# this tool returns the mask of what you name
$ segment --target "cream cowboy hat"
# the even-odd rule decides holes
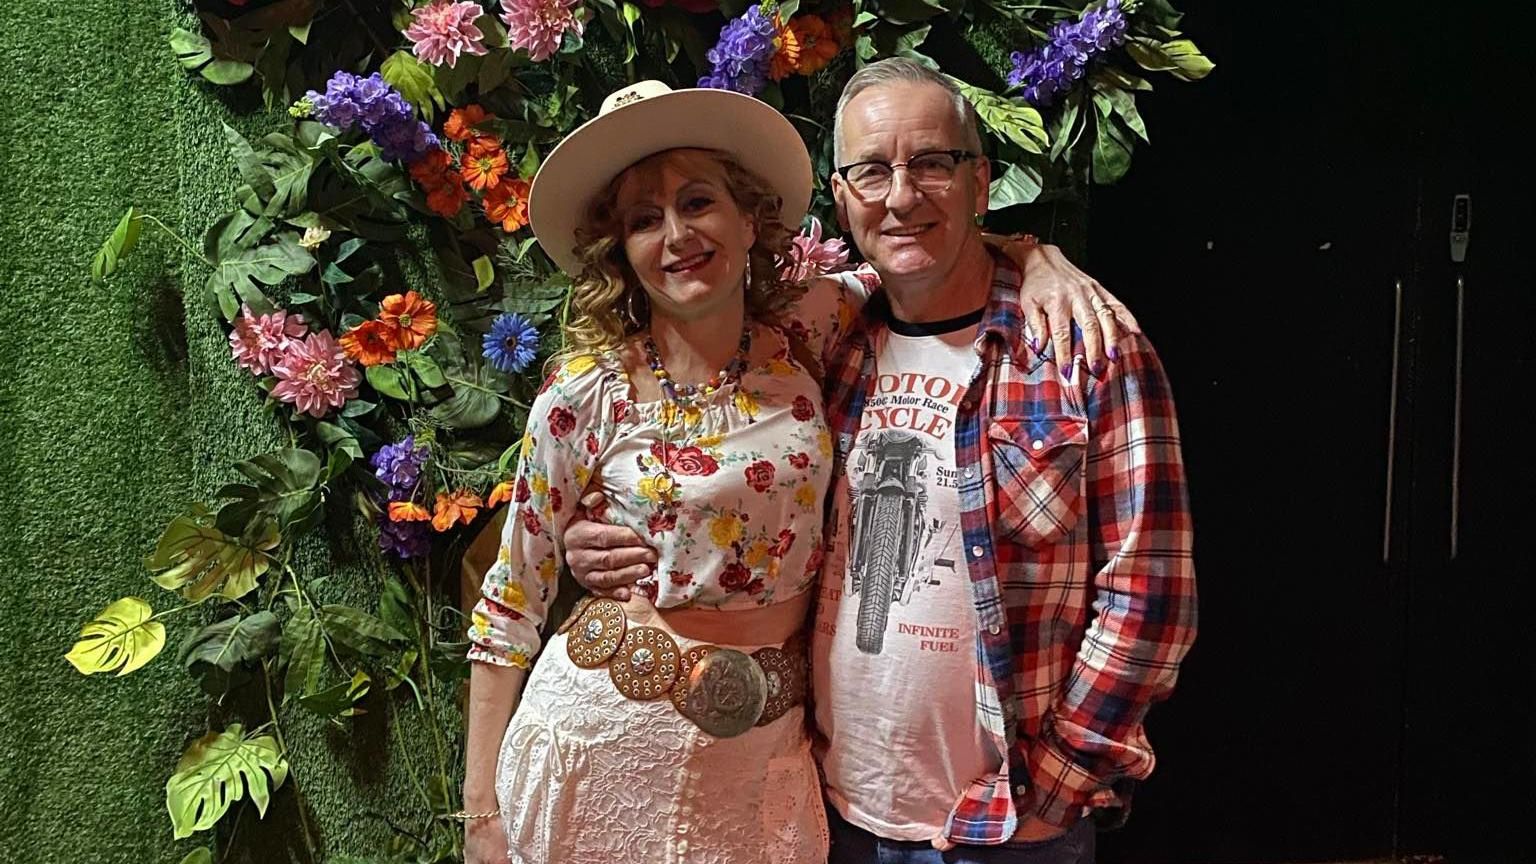
[[[569,275],[579,273],[581,265],[575,251],[575,233],[587,208],[619,173],[648,156],[672,148],[699,148],[727,151],[747,169],[764,180],[780,196],[783,223],[794,232],[808,209],[812,185],[811,163],[803,141],[788,120],[768,104],[744,94],[718,89],[673,90],[660,81],[643,81],[622,88],[606,97],[597,116],[570,134],[544,160],[531,186],[529,219],[537,239],[551,259]]]

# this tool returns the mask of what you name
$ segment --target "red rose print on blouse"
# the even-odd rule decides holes
[[[669,572],[669,581],[676,586],[683,587],[693,584],[694,575],[690,572],[673,570]]]
[[[782,529],[775,544],[771,547],[769,551],[772,556],[778,558],[782,558],[788,553],[796,538],[795,533],[789,529]]]
[[[674,474],[685,476],[710,476],[718,470],[718,464],[714,458],[696,446],[679,447],[661,442],[656,442],[651,445],[651,454]]]
[[[751,579],[751,571],[738,561],[727,565],[719,578],[720,586],[727,591],[739,591],[746,587]]]
[[[749,595],[755,596],[761,593],[765,587],[763,580],[758,578],[753,580],[744,588]]]
[[[773,483],[775,472],[773,464],[766,460],[758,460],[745,468],[744,473],[747,483],[756,491],[760,493],[765,492]]]
[[[675,510],[663,511],[658,510],[651,513],[647,519],[647,529],[649,534],[658,535],[668,531],[675,530],[677,522],[677,514]]]
[[[574,430],[576,419],[573,413],[564,407],[555,407],[548,414],[548,424],[551,434],[558,438],[566,436]]]
[[[523,503],[529,500],[531,493],[527,480],[525,476],[519,476],[516,483],[514,499],[516,503]]]
[[[823,563],[824,557],[824,551],[822,546],[818,544],[812,551],[807,562],[806,571],[806,575],[813,577],[818,574]]]
[[[528,533],[537,535],[543,531],[542,524],[537,515],[531,508],[525,508],[520,511],[525,527]]]
[[[795,419],[803,422],[812,419],[815,413],[814,404],[805,395],[800,395],[795,397],[792,408],[792,413]]]
[[[788,460],[791,466],[798,470],[805,470],[809,467],[810,459],[809,455],[805,453],[797,453],[789,456]]]
[[[553,513],[558,514],[562,511],[562,496],[561,491],[557,488],[551,487],[549,491],[550,502]]]
[[[596,455],[599,448],[599,443],[594,433],[589,432],[585,442],[585,448],[589,454]]]
[[[627,417],[629,410],[629,404],[626,400],[618,399],[612,404],[612,418],[615,423],[621,422]]]

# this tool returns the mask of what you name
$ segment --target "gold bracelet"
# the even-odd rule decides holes
[[[499,809],[481,813],[467,813],[462,810],[448,815],[448,818],[460,821],[466,821],[491,818],[501,815]]]

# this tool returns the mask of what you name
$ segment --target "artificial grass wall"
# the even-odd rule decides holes
[[[186,616],[170,620],[167,650],[149,666],[124,678],[79,676],[63,659],[83,623],[119,596],[140,595],[161,611],[177,599],[150,583],[141,562],[168,521],[230,478],[229,463],[270,449],[279,439],[249,380],[232,365],[219,324],[200,293],[206,270],[149,226],[126,269],[104,285],[89,281],[90,257],[127,207],[136,205],[200,243],[202,231],[230,207],[235,175],[219,124],[222,119],[252,135],[280,128],[281,119],[183,75],[165,41],[173,25],[197,25],[174,0],[86,0],[68,4],[30,2],[0,30],[0,273],[0,595],[0,862],[174,862],[211,835],[173,843],[163,786],[186,743],[235,719],[257,726],[261,713],[242,714],[240,705],[211,706],[176,662],[178,643],[199,624]],[[391,833],[387,823],[419,812],[420,795],[404,769],[406,749],[427,752],[420,716],[409,710],[397,741],[384,723],[396,700],[381,694],[369,700],[370,714],[338,729],[287,710],[284,727],[294,772],[259,826],[250,804],[243,804],[232,842],[227,818],[216,845],[227,861],[308,860],[299,825],[302,806],[325,858],[377,852]],[[375,609],[380,565],[365,541],[332,532],[310,544],[297,566],[328,579],[318,590],[323,598]],[[331,508],[332,524],[348,519],[343,506]]]

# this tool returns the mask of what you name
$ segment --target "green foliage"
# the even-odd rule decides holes
[[[269,110],[291,105],[292,123],[259,136],[222,129],[238,179],[229,212],[206,229],[201,244],[207,302],[229,323],[241,313],[302,312],[304,333],[326,332],[349,347],[333,362],[358,376],[338,407],[301,413],[276,386],[287,367],[250,380],[281,429],[285,446],[234,465],[241,478],[172,520],[145,561],[153,582],[212,613],[180,638],[179,663],[212,699],[239,693],[271,714],[253,733],[236,724],[193,742],[167,784],[167,805],[177,839],[211,827],[247,795],[261,815],[289,772],[281,725],[297,711],[341,727],[380,699],[394,699],[387,723],[414,704],[434,733],[434,747],[413,782],[421,792],[418,818],[369,861],[459,861],[462,832],[440,817],[457,807],[456,755],[463,730],[437,717],[431,695],[466,677],[464,624],[448,591],[465,540],[485,522],[438,532],[417,521],[404,529],[430,531],[430,552],[385,575],[377,612],[321,600],[324,575],[296,565],[295,548],[333,516],[338,534],[357,520],[384,522],[390,502],[430,508],[440,494],[480,495],[511,474],[542,364],[510,376],[482,356],[482,340],[498,316],[517,314],[542,331],[541,353],[557,348],[570,285],[516,218],[491,224],[485,211],[497,202],[459,185],[471,144],[443,131],[451,111],[479,105],[489,116],[474,129],[476,146],[498,148],[509,164],[501,189],[522,196],[546,154],[618,85],[647,76],[688,87],[710,69],[706,54],[719,35],[720,17],[617,0],[592,0],[583,11],[595,18],[545,63],[512,48],[494,13],[479,19],[488,52],[432,67],[412,55],[402,34],[415,4],[336,4],[323,0],[279,0],[249,7],[195,0],[201,26],[170,31],[175,60],[201,85],[258,89]],[[1135,144],[1151,138],[1135,97],[1153,86],[1143,74],[1198,81],[1214,67],[1178,29],[1182,17],[1164,0],[1135,3],[1127,44],[1094,59],[1087,76],[1049,107],[1031,106],[1003,82],[1010,50],[1025,50],[1081,5],[1014,4],[1006,0],[786,0],[776,10],[787,23],[814,13],[829,21],[840,51],[823,69],[774,81],[759,97],[791,117],[806,140],[819,180],[812,213],[832,224],[824,177],[831,171],[831,111],[846,78],[868,61],[902,56],[948,74],[976,109],[993,169],[989,206],[1000,209],[1081,194],[1088,183],[1113,183],[1129,171]],[[336,70],[381,74],[439,134],[442,161],[411,166],[388,161],[360,129],[332,129],[310,117],[305,91],[320,88]],[[133,672],[164,650],[166,626],[144,601],[129,597],[111,604],[87,624],[67,658],[82,674]],[[92,278],[110,278],[136,246],[144,222],[169,230],[151,216],[129,208],[92,259]],[[367,457],[410,434],[424,455],[410,482],[376,476]],[[726,0],[721,14],[739,16],[749,0]],[[427,271],[425,299],[405,294]],[[185,861],[208,861],[205,847]]]
[[[115,671],[119,676],[135,671],[157,656],[164,647],[166,635],[164,625],[152,619],[152,609],[144,600],[129,596],[113,603],[104,609],[82,629],[81,638],[65,657],[82,674],[89,675],[99,672]]]
[[[240,723],[229,725],[222,733],[210,733],[197,740],[184,752],[166,786],[166,800],[176,840],[212,827],[234,803],[248,797],[255,804],[260,815],[265,815],[272,790],[281,787],[287,777],[288,766],[273,736],[247,734]]]

